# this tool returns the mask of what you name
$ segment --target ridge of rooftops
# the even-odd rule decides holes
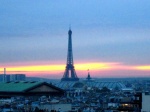
[[[5,91],[12,92],[10,91],[17,92],[22,92],[29,88],[42,84],[47,82],[33,81],[13,81],[15,82],[10,81],[8,82],[0,82],[0,92]],[[52,84],[48,83],[46,83],[50,85]]]

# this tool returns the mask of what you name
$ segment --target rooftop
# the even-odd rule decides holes
[[[101,88],[106,87],[110,89],[113,89],[117,87],[120,89],[126,88],[126,87],[123,83],[115,81],[108,81],[104,82],[92,81],[87,81],[83,82],[80,82],[81,83],[82,83],[86,86],[92,87],[96,87]],[[60,82],[56,84],[56,86],[61,88],[66,89],[73,88],[75,84],[76,86],[76,83],[80,83],[79,82],[69,81],[62,81],[64,82]]]
[[[15,82],[0,82],[0,92],[6,91],[9,92],[22,92],[30,88],[32,88],[32,87],[43,83],[44,82],[39,82],[31,81],[33,82],[23,81],[17,81]]]

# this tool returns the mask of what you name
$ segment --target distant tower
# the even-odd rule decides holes
[[[71,29],[69,29],[68,34],[68,48],[67,61],[66,68],[62,79],[60,80],[63,81],[78,81],[79,79],[76,74],[73,62],[73,58],[72,45],[72,33]]]
[[[4,68],[3,80],[4,83],[6,80],[6,68]]]
[[[88,75],[86,79],[89,81],[92,79],[90,75],[89,70],[88,71]]]

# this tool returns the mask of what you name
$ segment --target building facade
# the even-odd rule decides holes
[[[24,74],[7,74],[3,75],[5,74],[0,74],[0,82],[4,82],[15,81],[25,81],[26,79],[26,75]]]

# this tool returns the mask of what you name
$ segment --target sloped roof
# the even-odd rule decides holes
[[[96,87],[101,88],[106,87],[110,89],[113,89],[117,87],[120,89],[125,88],[127,87],[122,83],[117,81],[99,81],[101,82],[95,81],[87,81],[85,82],[80,82],[81,83],[82,83],[87,86],[92,87]],[[71,81],[65,81],[67,82],[64,81],[62,82],[60,82],[56,84],[57,87],[65,89],[72,88],[73,88],[75,84],[76,87],[76,82],[78,85],[79,82]]]
[[[19,82],[1,82],[0,85],[0,92],[24,92],[34,88],[40,85],[45,84],[46,84],[46,85],[58,90],[63,91],[61,89],[54,86],[45,82],[33,82],[35,81],[29,82],[25,81],[21,81]]]

